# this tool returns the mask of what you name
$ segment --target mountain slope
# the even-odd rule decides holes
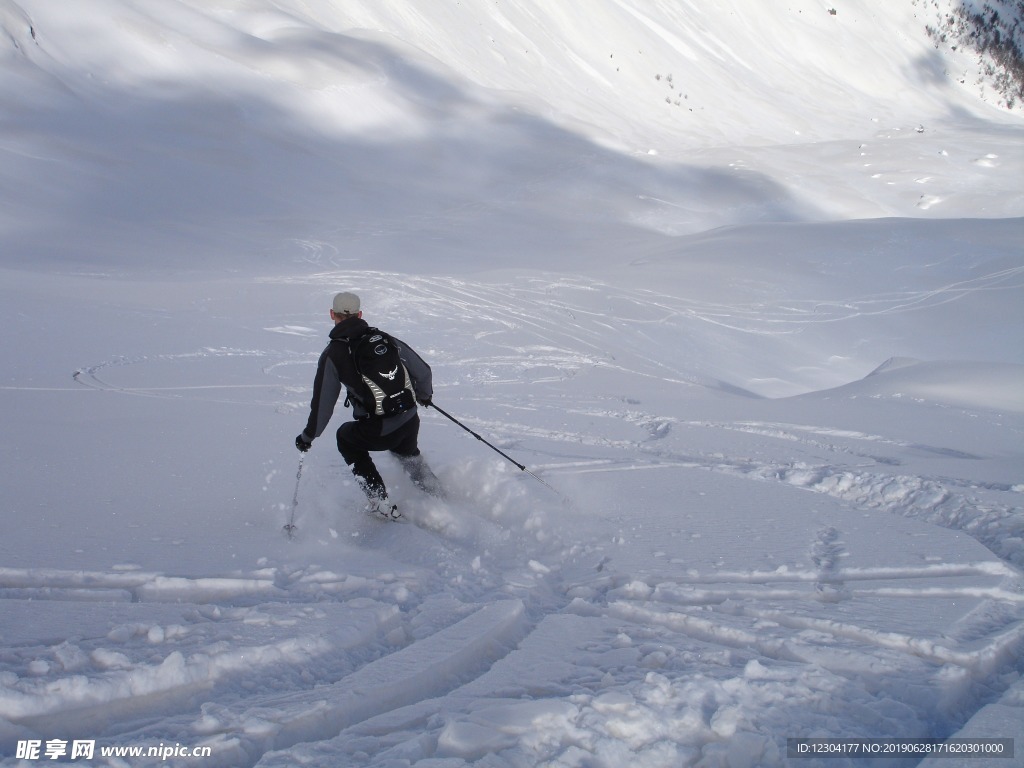
[[[954,733],[1019,738],[1024,643],[1022,457],[1024,341],[1024,157],[1020,118],[957,82],[973,55],[935,47],[923,25],[951,3],[719,3],[595,0],[573,12],[538,1],[162,0],[0,0],[0,304],[3,308],[0,467],[0,764],[32,763],[95,747],[91,765],[660,768],[782,768],[792,737],[943,739]],[[328,430],[300,460],[293,441],[306,422],[317,358],[327,339],[331,295],[357,290],[369,320],[411,343],[433,366],[435,402],[535,475],[525,473],[430,408],[421,410],[420,446],[449,491],[446,500],[422,495],[387,454],[378,465],[409,524],[372,520]],[[851,756],[828,760],[832,768],[870,762]]]
[[[548,264],[553,254],[582,254],[598,241],[645,249],[654,233],[689,234],[722,225],[890,216],[1020,216],[1018,117],[987,105],[948,78],[936,75],[961,54],[935,51],[914,7],[850,3],[833,16],[821,2],[802,0],[779,10],[759,3],[728,3],[711,12],[686,4],[599,3],[578,16],[543,10],[530,3],[463,3],[441,12],[415,3],[214,3],[84,0],[71,16],[50,3],[5,0],[5,79],[0,92],[8,116],[1,181],[14,195],[3,213],[10,260],[43,263],[68,255],[92,267],[155,266],[189,252],[201,265],[287,265],[340,247],[378,260],[417,249],[425,238],[463,255],[465,265]]]

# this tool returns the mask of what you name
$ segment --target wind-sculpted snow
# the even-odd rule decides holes
[[[1015,738],[1024,747],[1024,476],[1024,197],[1020,114],[979,100],[970,53],[936,49],[923,25],[954,5],[732,1],[716,4],[592,0],[583,15],[549,2],[82,0],[0,0],[0,410],[5,430],[0,446],[0,765],[456,768],[783,767],[789,738]],[[306,422],[316,361],[328,337],[330,296],[343,289],[359,292],[367,320],[411,343],[433,367],[435,402],[516,462],[512,464],[430,408],[421,409],[420,448],[445,487],[444,499],[423,495],[387,454],[379,467],[408,524],[372,519],[331,435],[345,409],[300,462],[293,441]],[[202,758],[104,754],[159,745],[210,751]],[[95,744],[94,758],[51,755],[79,742]],[[829,768],[874,763],[836,757]]]
[[[426,408],[422,446],[449,492],[446,501],[422,496],[386,458],[380,466],[411,524],[384,524],[362,514],[357,490],[328,439],[317,443],[297,484],[287,457],[264,458],[258,476],[233,459],[246,445],[234,440],[265,420],[275,435],[304,420],[319,334],[312,319],[266,312],[230,345],[123,346],[67,372],[64,388],[11,387],[7,395],[72,413],[83,397],[102,414],[135,413],[174,445],[173,414],[217,414],[207,458],[216,465],[115,508],[108,540],[130,542],[130,557],[105,568],[46,565],[36,557],[0,568],[0,596],[8,616],[0,707],[5,755],[22,739],[96,737],[104,746],[174,743],[210,747],[209,765],[394,765],[441,759],[448,765],[781,765],[793,734],[906,738],[953,734],[1001,691],[1024,650],[1021,560],[1024,525],[1019,477],[1020,367],[890,360],[861,381],[806,395],[772,400],[703,373],[684,355],[666,353],[667,338],[695,338],[707,315],[741,317],[737,307],[584,279],[532,274],[504,282],[354,272],[251,282],[243,292],[310,291],[329,284],[355,287],[433,362],[440,402],[499,447],[524,460],[553,487],[545,488]],[[101,502],[83,486],[66,506],[72,530]],[[772,340],[772,313],[743,310],[746,335]],[[981,380],[989,400],[1013,406],[1002,412],[971,398]],[[282,535],[296,494],[295,541]],[[75,456],[78,473],[109,456]],[[56,546],[75,549],[74,539],[52,533]],[[122,464],[137,474],[140,458],[123,456]],[[225,497],[228,486],[245,499],[244,508]]]

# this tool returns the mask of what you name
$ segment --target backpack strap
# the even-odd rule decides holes
[[[350,337],[334,338],[330,339],[330,343],[344,343],[353,368],[357,375],[361,375],[359,369],[354,360],[354,347],[369,335],[380,330],[373,327],[369,327],[357,337]],[[365,407],[361,399],[356,395],[346,385],[346,397],[343,405],[347,408],[352,406],[352,399],[354,396],[361,406]]]

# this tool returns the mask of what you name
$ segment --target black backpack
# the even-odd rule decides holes
[[[415,397],[411,377],[399,356],[398,347],[392,338],[378,329],[371,327],[361,336],[349,342],[349,351],[357,374],[362,382],[350,393],[364,408],[370,416],[382,417],[393,416],[412,409],[415,405]]]

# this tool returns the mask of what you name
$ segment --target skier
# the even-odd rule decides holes
[[[419,420],[416,405],[430,406],[432,394],[432,378],[430,366],[407,344],[384,334],[373,336],[373,340],[391,338],[410,381],[405,384],[415,394],[405,409],[392,415],[381,415],[366,388],[354,354],[368,331],[373,330],[362,317],[359,298],[355,293],[343,292],[335,295],[330,313],[334,326],[329,335],[331,340],[320,356],[314,382],[310,415],[306,426],[295,442],[299,451],[306,452],[328,426],[343,385],[346,390],[345,406],[352,405],[354,421],[344,423],[337,431],[338,449],[367,497],[367,511],[385,519],[401,519],[401,514],[396,505],[389,500],[384,482],[370,455],[370,451],[389,451],[399,459],[401,465],[416,485],[428,493],[440,495],[439,481],[424,460],[418,447]]]

